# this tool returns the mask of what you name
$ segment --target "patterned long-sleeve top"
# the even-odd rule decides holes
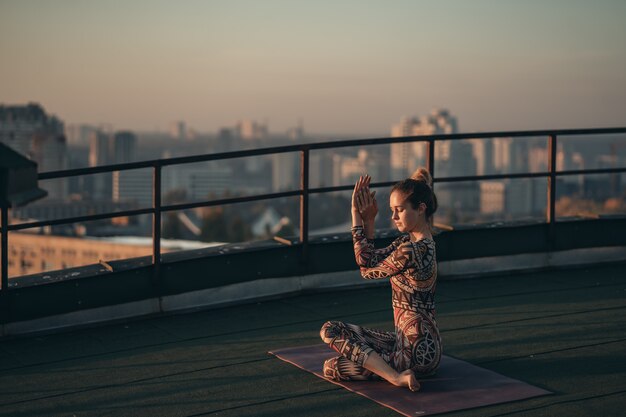
[[[397,369],[411,368],[423,373],[431,372],[438,366],[441,352],[441,343],[438,329],[435,320],[435,302],[434,298],[437,278],[437,269],[435,243],[430,237],[412,243],[408,234],[403,234],[384,249],[375,249],[373,241],[366,238],[363,226],[354,226],[352,230],[355,258],[364,279],[376,279],[389,278],[392,289],[392,303],[394,311],[394,323],[396,331],[396,345],[392,359]]]

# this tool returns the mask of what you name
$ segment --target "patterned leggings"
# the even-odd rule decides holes
[[[382,378],[362,367],[370,353],[374,351],[393,367],[395,367],[390,359],[390,353],[393,349],[395,342],[395,334],[391,332],[386,332],[369,329],[357,325],[336,321],[328,321],[322,327],[320,333],[322,340],[341,355],[324,361],[323,372],[325,377],[337,381],[360,380],[374,380]]]

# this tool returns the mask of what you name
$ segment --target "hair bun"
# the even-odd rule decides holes
[[[412,174],[410,178],[417,181],[423,182],[432,187],[432,182],[433,184],[432,178],[428,170],[422,167],[420,167]]]

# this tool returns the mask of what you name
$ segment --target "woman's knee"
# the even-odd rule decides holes
[[[336,336],[338,332],[339,322],[335,321],[326,321],[322,326],[320,330],[320,336],[322,340],[326,343],[330,343],[335,336]]]

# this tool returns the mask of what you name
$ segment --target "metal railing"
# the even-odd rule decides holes
[[[161,259],[161,215],[165,212],[236,203],[248,202],[296,196],[300,196],[300,232],[299,241],[302,253],[302,260],[306,262],[308,255],[309,231],[309,194],[351,190],[354,185],[309,188],[309,153],[314,150],[413,142],[426,142],[427,149],[426,168],[430,171],[434,184],[441,183],[504,179],[543,178],[548,179],[546,221],[549,225],[550,240],[554,239],[556,180],[558,176],[586,174],[606,174],[626,172],[626,168],[587,169],[562,171],[556,171],[557,136],[626,134],[626,127],[613,128],[492,132],[400,137],[373,138],[293,145],[164,159],[42,173],[38,174],[40,180],[47,180],[94,174],[145,168],[153,168],[153,206],[149,208],[110,212],[106,213],[8,225],[7,210],[3,210],[0,224],[1,232],[1,291],[8,289],[8,232],[24,229],[147,214],[152,214],[152,262],[157,283]],[[161,199],[161,180],[162,168],[167,166],[275,154],[300,152],[300,188],[297,190],[179,204],[163,205]],[[534,138],[542,136],[548,138],[548,171],[471,176],[437,178],[435,170],[435,145],[437,141],[523,137]],[[393,185],[395,181],[371,183],[371,187],[381,187]]]

